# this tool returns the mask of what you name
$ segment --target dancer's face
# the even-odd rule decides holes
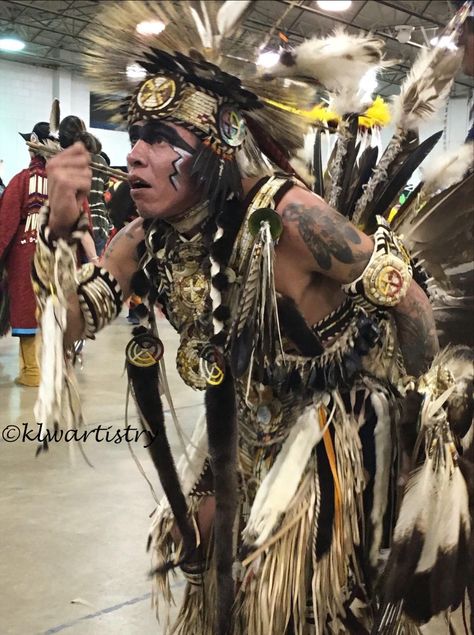
[[[201,199],[200,191],[191,175],[191,168],[193,155],[199,142],[198,138],[184,127],[157,121],[134,124],[129,131],[132,149],[127,158],[132,197],[141,216],[145,218],[161,217],[165,218],[179,215],[197,203]]]

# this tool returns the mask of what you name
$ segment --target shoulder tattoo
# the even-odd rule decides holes
[[[347,219],[327,206],[323,201],[319,206],[307,207],[302,204],[292,203],[286,206],[282,214],[283,220],[287,223],[292,223],[296,224],[299,234],[320,268],[325,271],[329,271],[333,263],[333,258],[344,264],[351,265],[368,259],[366,253],[354,250],[354,246],[361,244],[361,238]]]

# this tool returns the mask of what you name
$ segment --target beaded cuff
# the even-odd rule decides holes
[[[374,249],[368,264],[360,276],[352,282],[342,286],[342,290],[360,306],[368,312],[373,312],[380,308],[388,308],[396,306],[405,296],[412,279],[413,273],[409,255],[399,238],[391,232],[388,224],[382,217],[377,216],[378,227],[374,235]]]

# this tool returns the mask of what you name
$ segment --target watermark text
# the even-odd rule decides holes
[[[84,428],[63,430],[59,428],[53,430],[49,429],[42,423],[31,424],[22,422],[20,425],[10,424],[3,429],[0,436],[2,441],[9,443],[19,442],[24,443],[33,442],[40,443],[79,442],[84,443],[91,440],[101,443],[110,443],[114,444],[142,442],[144,448],[150,447],[156,438],[152,431],[138,429],[129,425],[123,428],[117,428],[113,426],[98,425],[89,429]]]

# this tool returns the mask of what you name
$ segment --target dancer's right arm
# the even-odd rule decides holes
[[[92,172],[89,165],[90,155],[81,143],[77,143],[49,160],[47,166],[49,208],[50,206],[49,227],[55,236],[68,239],[81,213],[82,205],[90,190]],[[140,217],[130,223],[119,232],[110,243],[99,265],[106,269],[117,281],[122,291],[124,300],[131,294],[131,278],[137,269],[138,263],[136,247],[145,238]],[[69,300],[68,315],[68,326],[65,336],[65,343],[69,344],[80,338],[83,331],[83,320],[77,295],[72,295]]]

